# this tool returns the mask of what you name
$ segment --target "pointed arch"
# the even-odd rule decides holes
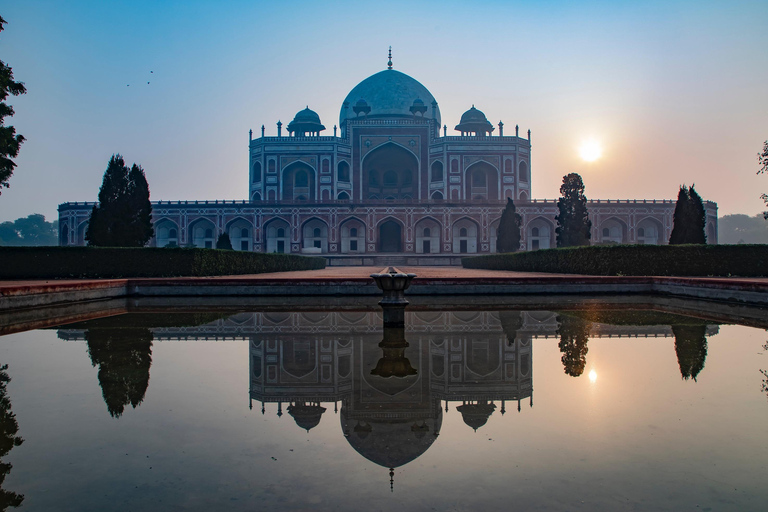
[[[500,175],[499,170],[493,165],[483,160],[474,163],[467,167],[464,174],[465,192],[465,199],[468,201],[497,201],[499,197]]]
[[[281,173],[282,197],[287,200],[312,201],[316,199],[315,191],[316,185],[316,169],[308,163],[300,160],[296,160],[285,167]]]
[[[415,233],[416,253],[425,254],[440,253],[441,241],[442,225],[440,221],[431,216],[425,216],[415,223]]]
[[[555,246],[555,227],[552,221],[543,216],[538,216],[528,222],[525,228],[526,238],[526,244],[527,250],[547,249]]]
[[[379,221],[376,226],[378,252],[402,252],[403,248],[403,237],[405,229],[403,223],[395,217],[389,216]]]
[[[365,253],[365,241],[366,227],[365,222],[357,217],[353,216],[347,218],[339,224],[339,228],[341,236],[341,253]]]
[[[155,242],[155,247],[174,247],[179,246],[180,236],[180,230],[177,222],[167,217],[161,217],[154,222]]]
[[[626,243],[627,239],[627,226],[625,222],[619,218],[614,216],[612,216],[602,221],[600,224],[598,232],[600,243],[605,244],[619,244]]]
[[[265,223],[263,231],[265,238],[266,252],[271,253],[290,253],[290,224],[287,220],[280,217],[276,217],[271,219]]]
[[[206,217],[200,217],[191,222],[188,227],[188,234],[187,238],[194,247],[203,248],[214,248],[216,240],[217,232],[215,224],[212,220]]]
[[[635,231],[636,239],[638,244],[657,245],[665,244],[664,235],[663,222],[652,216],[645,216],[636,223]]]
[[[242,216],[238,216],[228,222],[226,226],[226,231],[229,235],[232,246],[234,250],[249,251],[253,250],[253,236],[254,228],[253,224]]]
[[[317,217],[312,217],[304,222],[301,227],[302,243],[302,252],[313,253],[328,253],[328,226],[326,222]]]
[[[453,253],[457,253],[464,254],[477,252],[477,246],[479,231],[479,224],[473,219],[469,217],[462,217],[453,223],[452,227],[453,249]]]
[[[361,189],[361,197],[368,199],[374,196],[396,199],[402,199],[407,196],[415,197],[418,189],[413,177],[420,176],[420,160],[414,152],[404,146],[390,141],[383,144],[367,153],[361,161],[362,172]]]

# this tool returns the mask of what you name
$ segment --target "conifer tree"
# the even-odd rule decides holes
[[[512,198],[508,198],[507,204],[500,219],[497,235],[497,245],[496,243],[497,252],[504,253],[518,252],[519,248],[521,235],[520,235],[522,220],[521,216],[516,212],[516,208]]]
[[[695,190],[693,185],[689,188],[683,184],[680,188],[676,205],[673,217],[673,228],[669,242],[670,245],[684,244],[706,244],[706,239],[705,229],[706,221],[706,216],[702,199]]]
[[[700,244],[707,244],[706,229],[706,214],[702,199],[695,190],[695,186],[691,185],[689,189],[689,193],[691,213],[691,230],[690,241],[687,243]]]
[[[93,207],[86,235],[86,239],[91,246],[119,247],[144,247],[154,233],[151,222],[151,204],[149,200],[149,188],[142,168],[134,163],[130,172],[121,155],[115,153],[110,160],[99,193],[99,202]]]
[[[571,173],[563,177],[563,183],[560,188],[561,196],[557,203],[559,212],[554,219],[559,223],[556,229],[557,239],[557,247],[581,246],[589,245],[591,236],[591,222],[588,217],[587,204],[587,199],[584,194],[585,188],[581,176],[576,173]]]
[[[216,244],[216,249],[233,250],[233,249],[229,235],[224,231],[218,238]]]
[[[151,219],[152,215],[152,208],[149,189],[145,174],[142,168],[134,163],[128,176],[127,199],[129,206],[130,220],[126,237],[126,242],[129,246],[140,247],[144,246],[151,238],[154,234],[154,230]]]
[[[14,126],[4,126],[4,118],[14,116],[14,108],[4,103],[9,94],[16,96],[27,93],[23,83],[14,81],[12,68],[0,60],[0,194],[3,188],[8,188],[10,179],[16,166],[12,158],[17,157],[21,145],[25,139],[22,135],[16,134]],[[0,33],[6,21],[0,16]]]

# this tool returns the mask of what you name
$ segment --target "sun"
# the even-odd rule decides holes
[[[593,139],[583,141],[579,149],[579,153],[582,159],[587,162],[593,162],[601,158],[603,152],[602,147],[599,142]]]

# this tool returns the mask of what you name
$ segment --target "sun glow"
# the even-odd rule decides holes
[[[595,161],[601,157],[603,152],[601,144],[597,141],[593,139],[583,141],[579,149],[579,153],[581,157],[584,161],[591,162]]]
[[[594,369],[590,371],[588,375],[590,381],[594,383],[597,379],[597,374]]]

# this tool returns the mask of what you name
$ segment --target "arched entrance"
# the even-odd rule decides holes
[[[400,224],[393,220],[389,220],[382,223],[379,227],[379,252],[402,252],[402,230]]]

